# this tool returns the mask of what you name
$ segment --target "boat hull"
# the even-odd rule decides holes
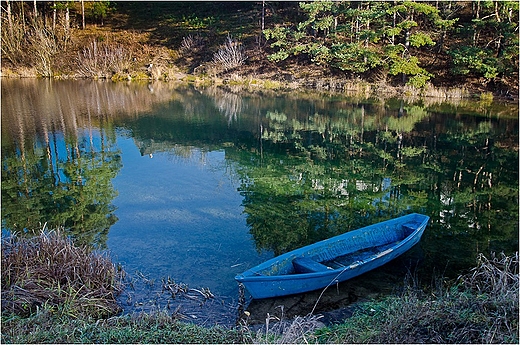
[[[353,278],[381,266],[406,252],[419,242],[428,222],[429,217],[419,214],[411,214],[349,232],[278,256],[248,270],[242,274],[235,276],[236,280],[244,285],[254,299],[259,299],[296,294],[324,288],[333,284]],[[316,265],[311,265],[305,270],[301,271],[301,267],[295,261],[302,259],[309,261],[315,261]],[[339,258],[343,258],[342,262],[335,262]],[[306,263],[302,262],[302,268],[306,268]],[[333,262],[339,266],[333,267]]]

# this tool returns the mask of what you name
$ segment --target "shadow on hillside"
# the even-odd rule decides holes
[[[117,2],[116,7],[117,12],[112,16],[107,24],[114,29],[125,30],[134,30],[151,33],[148,43],[162,45],[172,49],[179,49],[183,38],[189,35],[200,35],[209,42],[208,48],[214,48],[223,43],[228,34],[243,39],[255,32],[259,32],[260,28],[261,4],[254,2]]]

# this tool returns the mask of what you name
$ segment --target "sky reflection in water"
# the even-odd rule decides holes
[[[114,187],[120,193],[113,202],[117,207],[118,222],[111,227],[107,244],[113,254],[129,272],[138,270],[156,278],[168,276],[194,287],[208,287],[217,294],[231,295],[237,291],[233,278],[242,269],[261,260],[252,242],[241,206],[242,198],[237,190],[237,183],[227,171],[223,150],[206,152],[193,147],[190,157],[180,157],[168,152],[155,152],[152,159],[149,155],[142,156],[131,138],[118,137],[118,147],[122,150],[123,167],[114,181]]]

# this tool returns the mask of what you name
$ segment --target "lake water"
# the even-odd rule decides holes
[[[259,92],[249,95],[216,88],[197,88],[164,83],[142,84],[89,81],[2,80],[2,229],[28,235],[46,223],[48,228],[64,226],[77,243],[92,245],[108,252],[128,273],[128,287],[120,299],[126,313],[163,307],[184,314],[188,319],[204,324],[233,324],[236,320],[239,292],[233,276],[275,255],[357,228],[410,212],[426,213],[432,219],[419,245],[395,261],[329,291],[316,311],[333,315],[335,310],[362,299],[396,291],[408,272],[425,285],[438,273],[452,279],[474,265],[477,253],[503,252],[510,254],[518,249],[518,105],[482,100],[448,102],[441,100],[365,99],[336,94]],[[260,322],[268,310],[284,305],[286,315],[308,313],[319,296],[312,293],[275,300],[254,301],[247,306]],[[168,278],[195,290],[174,297],[162,288]],[[206,300],[200,292],[209,289],[216,298]]]

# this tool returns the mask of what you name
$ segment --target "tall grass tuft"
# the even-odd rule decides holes
[[[491,253],[490,258],[486,258],[483,254],[479,254],[477,258],[477,266],[471,270],[471,273],[458,277],[467,288],[483,293],[487,293],[497,298],[501,299],[518,298],[519,284],[519,252],[512,256],[508,256],[501,252],[497,257],[496,253]]]
[[[255,332],[250,329],[246,321],[240,325],[240,331],[243,336],[243,340],[247,343],[264,344],[290,344],[317,343],[316,330],[324,326],[322,322],[318,321],[323,317],[320,315],[309,314],[305,316],[297,316],[291,320],[284,319],[283,306],[280,306],[282,309],[281,317],[273,316],[268,313],[266,317],[265,326]]]
[[[1,266],[1,302],[2,315],[13,314],[23,316],[27,316],[40,309],[44,309],[74,318],[82,316],[105,317],[118,313],[120,309],[116,302],[116,295],[121,292],[120,278],[122,271],[118,271],[107,256],[93,251],[87,247],[77,247],[58,230],[54,231],[42,231],[39,236],[28,239],[12,235],[2,239]]]

